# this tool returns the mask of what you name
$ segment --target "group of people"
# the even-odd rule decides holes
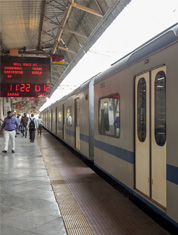
[[[8,145],[9,139],[10,137],[11,143],[11,147],[12,153],[15,153],[15,141],[16,133],[19,133],[19,135],[21,130],[22,136],[23,137],[27,138],[27,130],[29,130],[29,138],[31,143],[34,143],[35,137],[35,132],[37,128],[38,134],[40,134],[41,136],[42,131],[42,127],[43,121],[39,115],[38,119],[36,119],[32,113],[30,117],[27,117],[27,115],[25,112],[21,119],[19,115],[16,119],[13,115],[11,111],[8,111],[7,113],[7,117],[3,120],[5,121],[0,120],[3,122],[1,127],[1,131],[4,131],[4,150],[1,152],[6,153],[8,149]]]

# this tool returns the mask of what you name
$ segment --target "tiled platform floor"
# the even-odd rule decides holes
[[[47,167],[52,186],[55,192],[68,234],[83,235],[91,234],[100,235],[131,235],[148,235],[164,235],[169,233],[161,227],[125,197],[98,176],[79,159],[75,156],[56,139],[45,130],[40,138],[39,143],[44,160]]]
[[[16,153],[13,154],[9,151],[5,154],[1,152],[3,148],[3,139],[0,135],[0,229],[0,235],[61,235],[65,234],[72,235],[112,235],[149,234],[147,235],[158,234],[163,235],[169,233],[161,227],[139,209],[131,202],[102,179],[98,176],[79,159],[75,156],[51,135],[44,130],[42,136],[36,139],[34,144],[30,143],[28,139],[24,139],[19,134],[16,140]],[[59,211],[56,199],[60,207]],[[55,193],[55,198],[52,189],[52,187]]]
[[[15,154],[11,154],[10,147],[8,153],[2,153],[3,147],[3,139],[1,134],[0,137],[0,235],[63,235],[67,234],[59,208],[53,193],[44,163],[37,140],[36,139],[34,144],[30,143],[28,139],[22,138],[20,134],[16,139],[16,150]]]

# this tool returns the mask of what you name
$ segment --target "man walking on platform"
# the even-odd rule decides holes
[[[15,153],[15,138],[16,132],[19,127],[19,124],[16,118],[12,116],[12,112],[10,111],[7,112],[7,117],[5,118],[3,123],[1,127],[1,131],[4,130],[4,150],[1,152],[6,153],[8,149],[8,146],[9,138],[10,136],[11,144],[12,153]]]
[[[35,132],[38,126],[36,119],[34,118],[34,114],[31,114],[31,118],[29,118],[27,126],[28,130],[29,128],[30,138],[30,142],[34,143],[35,137]]]
[[[41,136],[42,131],[42,127],[43,121],[41,117],[39,116],[37,120],[38,126],[38,136],[40,134]]]
[[[24,137],[24,130],[25,132],[25,139],[27,136],[27,130],[28,118],[26,113],[24,113],[24,115],[21,120],[22,130],[22,137]]]

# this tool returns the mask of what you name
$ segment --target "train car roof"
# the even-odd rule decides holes
[[[178,23],[175,24],[154,37],[137,48],[136,49],[112,64],[110,68],[103,72],[95,78],[94,84],[95,84],[107,78],[110,73],[115,73],[147,57],[156,52],[173,43],[177,41],[178,39]]]
[[[88,80],[83,83],[77,88],[76,89],[65,96],[58,100],[54,103],[52,105],[60,101],[61,101],[65,100],[73,95],[75,95],[79,93],[84,90],[88,89],[89,87],[90,82],[95,78],[98,74],[94,76]]]
[[[89,88],[89,86],[90,82],[96,78],[100,73],[97,74],[88,80],[86,81],[82,84],[76,89],[75,89],[73,93],[74,95],[84,90]]]
[[[103,80],[105,80],[111,73],[113,74],[131,65],[140,60],[145,58],[171,44],[177,41],[178,39],[178,23],[177,23],[162,32],[149,40],[140,46],[114,63],[112,64],[110,68],[94,76],[93,77],[82,84],[77,88],[76,89],[60,99],[56,101],[46,108],[43,111],[50,107],[51,106],[55,106],[57,103],[62,101],[73,95],[74,95],[84,90],[89,87],[89,83],[93,80],[94,80],[94,84],[96,84]]]

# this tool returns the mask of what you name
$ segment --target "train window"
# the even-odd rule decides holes
[[[99,133],[103,135],[107,135],[112,136],[118,138],[120,134],[120,119],[119,100],[119,94],[114,94],[116,95],[111,95],[107,97],[101,98],[99,102]]]
[[[72,120],[73,122],[72,117],[72,107],[68,107],[66,111],[66,122],[68,126],[72,126]]]
[[[139,142],[144,142],[146,137],[146,82],[144,78],[140,78],[138,82],[137,95],[137,131],[138,139],[141,141]]]
[[[62,111],[60,109],[58,112],[58,123],[62,125],[63,115],[62,116]]]
[[[159,146],[163,146],[165,144],[166,140],[166,76],[164,72],[162,71],[161,71],[157,73],[155,81],[155,138],[156,142]]]

